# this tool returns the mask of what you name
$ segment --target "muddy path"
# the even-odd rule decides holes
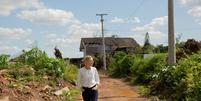
[[[98,99],[98,101],[147,101],[150,99],[142,97],[136,92],[139,92],[135,86],[131,86],[127,84],[120,79],[108,77],[107,75],[103,75],[105,74],[101,71],[99,71],[100,83],[100,85],[98,89],[99,94]],[[83,101],[81,93],[80,93],[78,99],[77,97],[76,101]]]

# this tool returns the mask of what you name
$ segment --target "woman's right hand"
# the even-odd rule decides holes
[[[83,93],[84,91],[84,89],[82,87],[80,88]]]

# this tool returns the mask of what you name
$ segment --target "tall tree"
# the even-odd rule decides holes
[[[150,45],[150,38],[148,32],[145,34],[144,45],[144,47],[148,45]]]
[[[152,53],[153,53],[153,52],[155,48],[155,46],[151,44],[150,43],[150,38],[148,32],[145,34],[144,44],[143,49],[142,47],[143,53],[148,53],[146,54]],[[151,53],[151,51],[152,51],[152,52]]]

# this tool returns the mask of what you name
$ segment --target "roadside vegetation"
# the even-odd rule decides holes
[[[160,100],[182,101],[199,101],[201,98],[201,52],[199,51],[193,52],[192,50],[183,48],[179,48],[179,45],[178,43],[177,50],[178,56],[180,56],[176,63],[170,66],[168,66],[168,55],[167,53],[163,53],[157,52],[154,56],[147,59],[138,58],[135,54],[127,54],[123,52],[116,52],[114,56],[109,60],[113,60],[110,65],[108,75],[113,76],[111,77],[123,78],[128,84],[133,85],[137,85],[139,89],[140,89],[144,96],[158,96]],[[194,47],[191,43],[191,48],[195,50],[195,45]],[[184,42],[180,45],[184,45],[183,47],[185,47]],[[188,44],[189,43],[190,45],[190,41],[186,43]]]
[[[64,61],[64,59],[60,59],[50,58],[47,56],[46,52],[39,49],[36,44],[33,44],[30,51],[24,53],[24,56],[20,58],[14,63],[9,63],[9,59],[8,59],[7,55],[0,55],[0,65],[1,77],[6,78],[6,80],[10,80],[10,83],[6,84],[5,85],[9,88],[17,88],[17,89],[26,87],[27,84],[31,81],[40,82],[42,86],[48,85],[52,88],[47,92],[43,92],[47,94],[49,99],[53,96],[58,96],[53,93],[56,92],[56,91],[69,85],[69,91],[63,91],[63,93],[60,97],[60,99],[66,99],[64,100],[69,101],[73,100],[80,91],[80,90],[76,88],[76,83],[78,71],[79,70],[77,66],[71,64],[70,65],[68,61]],[[63,81],[63,85],[62,83],[61,81]]]

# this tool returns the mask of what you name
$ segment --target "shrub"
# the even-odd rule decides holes
[[[143,95],[147,95],[151,93],[150,92],[148,88],[144,86],[138,86],[138,88],[141,92]]]
[[[71,83],[73,82],[73,78],[75,80],[77,80],[78,76],[77,75],[79,70],[77,66],[73,65],[68,63],[64,73],[64,77],[63,75],[64,79],[65,80]]]
[[[3,54],[1,55],[0,56],[0,65],[7,65],[8,61],[8,56],[4,54]]]
[[[155,75],[159,74],[162,70],[163,68],[167,66],[167,62],[165,60],[167,56],[166,54],[158,54],[154,56],[145,60],[143,59],[135,59],[135,60],[131,68],[131,73],[133,78],[130,83],[131,85],[140,84],[147,84],[153,80],[155,79]]]
[[[36,47],[35,47],[33,48],[29,51],[25,53],[26,58],[27,56],[26,62],[28,65],[32,65],[36,71],[40,71],[37,73],[41,73],[41,75],[44,75],[44,73],[54,76],[58,77],[62,77],[65,69],[65,61],[63,59],[59,59],[49,58],[45,52],[41,53],[43,52]]]
[[[156,91],[161,94],[164,98],[168,98],[172,100],[183,101],[199,101],[197,100],[201,99],[201,81],[201,63],[200,65],[201,59],[201,54],[195,54],[190,56],[189,56],[185,59],[179,60],[178,63],[175,64],[169,67],[168,67],[160,73],[156,83],[153,85],[152,86],[152,91]]]
[[[118,65],[119,71],[119,75],[122,77],[126,77],[126,75],[130,75],[131,74],[130,69],[134,63],[135,59],[136,59],[135,55],[128,54],[127,56],[123,57],[124,58],[119,61],[118,62],[119,67]]]
[[[25,70],[27,75],[29,76],[33,76],[34,74],[34,70],[33,70],[30,68],[26,68]]]
[[[8,87],[10,88],[14,88],[14,84],[9,84]]]
[[[121,76],[120,72],[121,72],[120,68],[121,70],[121,61],[125,56],[126,58],[126,53],[125,53],[121,51],[118,52],[118,51],[114,54],[113,58],[114,56],[114,60],[111,61],[111,65],[110,65],[108,74],[112,76],[117,77]]]
[[[52,86],[54,89],[56,86],[56,82],[52,81],[49,81],[48,85]]]

